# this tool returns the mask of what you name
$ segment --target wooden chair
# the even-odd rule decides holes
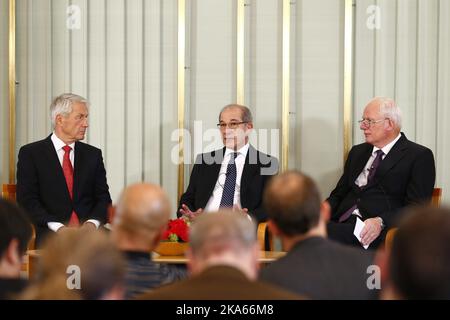
[[[398,228],[392,228],[390,229],[389,229],[386,235],[385,242],[385,248],[388,252],[391,249],[394,238]],[[441,200],[442,190],[441,188],[434,188],[432,195],[431,205],[435,207],[440,207]]]
[[[257,239],[260,246],[260,250],[263,251],[274,251],[274,240],[272,235],[269,230],[266,222],[262,222],[258,224],[257,231]]]
[[[16,185],[14,184],[3,184],[2,187],[2,197],[8,200],[15,202],[16,200]]]
[[[439,207],[440,207],[441,200],[442,190],[441,188],[434,188],[432,195],[432,199],[431,202],[432,206]]]
[[[391,250],[394,238],[396,233],[398,229],[399,228],[394,227],[394,228],[389,229],[386,235],[385,242],[385,249],[388,253]]]

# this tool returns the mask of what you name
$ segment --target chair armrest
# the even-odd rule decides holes
[[[266,222],[262,222],[258,224],[257,233],[257,239],[260,246],[260,250],[263,251],[274,251],[274,242],[273,237],[269,230]]]

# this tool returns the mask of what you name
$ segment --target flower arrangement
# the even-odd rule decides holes
[[[189,242],[189,231],[190,221],[184,216],[176,219],[169,220],[168,227],[164,233],[162,237],[161,241],[180,242]]]
[[[169,220],[167,229],[162,236],[159,245],[153,250],[157,253],[163,256],[175,256],[184,255],[184,254],[188,247],[189,235],[189,230],[190,222],[189,218],[183,216],[183,217],[176,219]]]

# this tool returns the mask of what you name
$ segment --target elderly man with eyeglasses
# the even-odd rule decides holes
[[[329,238],[348,244],[360,246],[371,249],[376,249],[384,240],[387,229],[395,225],[402,213],[404,207],[430,201],[435,183],[435,165],[432,150],[408,140],[401,130],[401,111],[392,99],[381,97],[376,97],[370,101],[364,109],[363,118],[359,123],[365,137],[365,143],[354,146],[350,151],[344,167],[343,174],[327,200],[332,208],[331,220],[328,225],[328,232]]]
[[[247,214],[257,222],[266,221],[266,214],[262,207],[262,195],[267,182],[270,177],[278,172],[278,160],[257,150],[249,144],[249,136],[253,128],[252,112],[245,105],[231,104],[224,107],[219,114],[219,121],[217,125],[220,130],[224,148],[208,153],[200,154],[197,158],[192,171],[188,188],[179,201],[178,216],[184,215],[195,217],[204,211],[209,212],[214,212],[220,209],[234,209]]]

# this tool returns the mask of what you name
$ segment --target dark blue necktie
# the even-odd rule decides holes
[[[219,208],[233,208],[234,198],[235,188],[236,184],[237,170],[235,162],[235,158],[237,157],[238,153],[231,153],[230,156],[230,160],[227,166],[226,178],[224,183],[223,192]]]

